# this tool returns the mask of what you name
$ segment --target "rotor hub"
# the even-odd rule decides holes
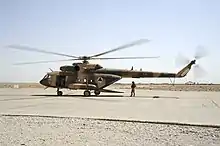
[[[83,60],[83,63],[90,63],[86,60]]]
[[[81,60],[87,60],[91,58],[87,56],[83,56],[79,58],[83,59]]]
[[[196,60],[192,60],[191,63],[192,65],[196,63]]]

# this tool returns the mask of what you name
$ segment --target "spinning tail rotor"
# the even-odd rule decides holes
[[[184,56],[183,55],[179,53],[177,58],[176,61],[176,65],[184,65],[189,63],[190,62],[192,61],[190,60],[195,60],[195,65],[191,66],[193,67],[192,71],[193,69],[193,75],[195,78],[199,78],[204,76],[204,75],[208,73],[202,68],[204,67],[200,67],[202,66],[198,64],[198,60],[199,60],[207,56],[208,54],[208,53],[203,46],[198,46],[196,49],[195,55],[194,55],[193,59],[189,59]]]

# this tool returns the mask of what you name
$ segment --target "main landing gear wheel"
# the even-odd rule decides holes
[[[61,91],[57,91],[57,95],[60,96],[62,96],[63,92]]]
[[[87,90],[85,91],[84,92],[84,96],[90,96],[91,94],[91,92]]]
[[[95,90],[94,92],[97,97],[100,93],[100,91],[99,90]]]

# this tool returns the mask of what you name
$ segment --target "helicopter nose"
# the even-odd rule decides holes
[[[49,86],[48,80],[46,79],[42,79],[40,82],[40,84],[45,86]]]

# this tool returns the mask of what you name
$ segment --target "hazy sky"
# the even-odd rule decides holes
[[[26,45],[42,49],[74,55],[92,55],[141,38],[146,38],[152,40],[149,43],[115,52],[102,57],[125,56],[161,56],[161,59],[129,60],[122,60],[119,64],[117,60],[108,60],[100,62],[104,67],[113,68],[121,68],[130,69],[133,64],[134,69],[141,69],[151,71],[177,72],[182,66],[176,66],[175,61],[179,52],[190,59],[193,59],[195,48],[199,45],[203,45],[209,53],[208,56],[199,60],[199,64],[206,70],[207,74],[202,78],[193,78],[193,70],[183,79],[176,79],[176,82],[197,81],[220,83],[219,70],[220,41],[219,37],[220,33],[220,0],[214,0],[141,0],[113,0],[109,1],[97,0],[80,0],[82,1],[66,0],[62,1],[58,0],[39,0],[35,1],[23,0],[16,1],[8,0],[1,0],[0,3],[0,44],[1,54],[0,59],[1,71],[0,82],[4,82],[8,81],[15,82],[37,82],[51,69],[58,70],[61,65],[69,65],[73,62],[65,62],[41,64],[17,66],[13,66],[12,63],[31,61],[66,59],[65,57],[39,53],[14,50],[3,48],[7,45],[14,44]],[[169,79],[122,79],[122,83],[133,80],[137,82],[169,82]]]

